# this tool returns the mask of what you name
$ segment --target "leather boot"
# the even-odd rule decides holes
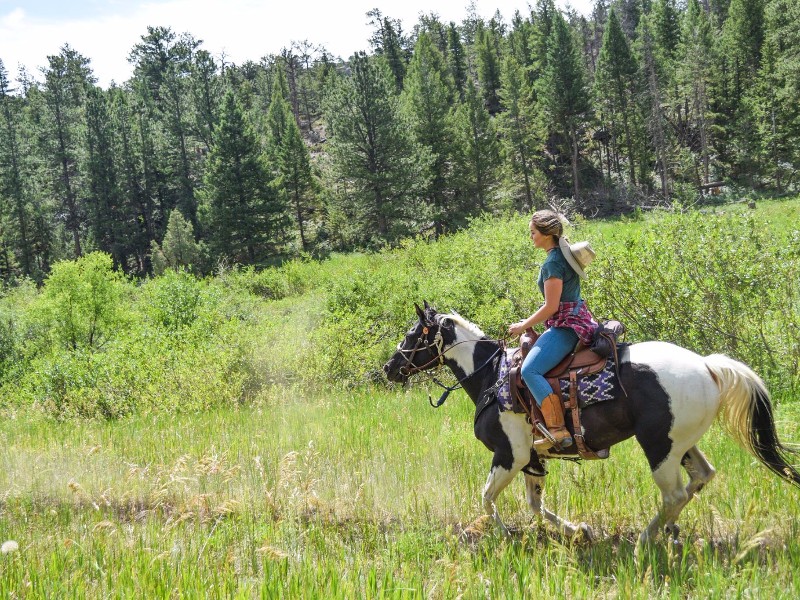
[[[560,399],[555,393],[551,393],[543,400],[541,409],[545,424],[560,448],[565,448],[572,445],[573,441],[569,431],[565,428],[563,404]],[[551,447],[552,443],[545,438],[535,440],[534,444],[537,449],[545,449]]]

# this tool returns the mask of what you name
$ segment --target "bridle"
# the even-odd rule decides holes
[[[443,348],[444,340],[440,329],[437,330],[432,343],[428,343],[426,339],[430,330],[428,326],[423,326],[421,335],[417,339],[413,349],[407,350],[398,347],[398,352],[406,358],[406,362],[399,370],[401,374],[407,377],[426,370],[434,363],[438,361],[440,366],[444,366],[444,352]],[[436,356],[431,360],[421,366],[417,366],[413,364],[413,360],[417,352],[421,350],[429,350],[432,348],[436,348]]]
[[[428,326],[424,325],[421,333],[412,349],[406,350],[398,347],[397,351],[406,359],[406,363],[398,369],[402,375],[409,377],[414,374],[427,371],[434,363],[438,362],[437,368],[445,365],[444,356],[446,351],[443,347],[444,341],[440,328],[436,331],[432,344],[426,340],[430,330]],[[486,342],[500,343],[497,350],[479,367],[459,380],[452,386],[447,386],[436,379],[433,375],[429,375],[430,379],[445,390],[435,404],[429,394],[429,402],[433,408],[439,408],[447,398],[450,392],[460,388],[464,382],[478,373],[491,363],[504,348],[506,340],[479,339],[477,340],[464,340],[452,345],[447,351],[460,344],[471,342],[475,343]],[[418,351],[431,349],[436,349],[436,356],[421,366],[414,365],[413,360]]]

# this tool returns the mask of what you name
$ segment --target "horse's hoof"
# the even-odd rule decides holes
[[[575,529],[575,531],[572,537],[572,541],[577,542],[591,542],[595,540],[595,535],[592,529],[588,524],[584,523],[580,523]]]
[[[669,537],[671,541],[675,542],[678,540],[680,533],[680,528],[677,524],[673,524],[667,525],[664,530],[665,535]]]

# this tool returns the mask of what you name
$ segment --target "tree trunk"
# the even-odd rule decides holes
[[[580,187],[578,167],[579,153],[576,127],[571,124],[569,134],[572,147],[572,157],[571,164],[572,162],[573,185],[574,198],[576,202],[580,199]]]

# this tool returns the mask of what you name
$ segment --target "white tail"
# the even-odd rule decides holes
[[[797,454],[796,449],[782,445],[778,440],[769,393],[762,379],[749,367],[724,355],[716,354],[705,358],[705,363],[720,392],[720,412],[723,426],[736,441],[755,456],[766,466],[781,477],[800,487],[800,475],[788,461],[789,454]]]

